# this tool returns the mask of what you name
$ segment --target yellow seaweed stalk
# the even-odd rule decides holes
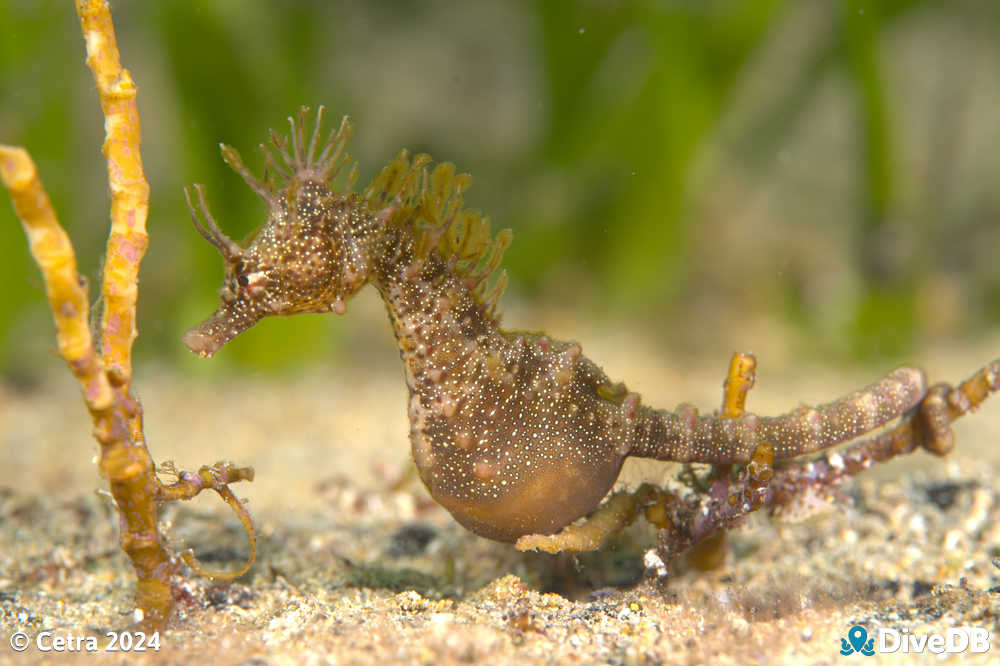
[[[86,283],[78,273],[73,244],[59,223],[30,154],[21,147],[0,146],[0,174],[27,237],[30,251],[41,272],[55,323],[59,352],[81,385],[83,397],[94,424],[94,435],[100,445],[100,473],[107,479],[120,514],[120,543],[137,575],[136,620],[156,630],[165,626],[173,607],[171,576],[179,566],[165,545],[158,528],[159,505],[165,502],[193,497],[206,488],[216,491],[237,513],[250,535],[251,555],[245,566],[230,574],[209,573],[187,552],[181,558],[198,573],[225,579],[243,575],[252,563],[257,549],[250,516],[228,488],[230,482],[253,479],[253,468],[238,468],[226,463],[203,467],[196,473],[181,472],[174,484],[161,483],[145,443],[141,405],[131,396],[131,349],[137,335],[136,312],[138,270],[149,241],[146,228],[149,193],[139,149],[141,139],[135,85],[128,71],[122,68],[109,8],[104,0],[76,0],[76,7],[86,45],[87,63],[93,73],[105,119],[106,137],[102,150],[107,159],[111,197],[111,221],[102,280],[103,308],[98,352],[89,327],[89,304]]]

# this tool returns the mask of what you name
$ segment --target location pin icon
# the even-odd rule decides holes
[[[863,627],[859,625],[855,625],[848,631],[848,638],[852,647],[853,647],[856,652],[860,652],[863,648],[867,640],[867,630]]]

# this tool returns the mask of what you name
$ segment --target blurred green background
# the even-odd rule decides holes
[[[213,210],[231,236],[241,238],[263,221],[260,201],[218,158],[219,140],[238,147],[255,170],[262,164],[255,146],[301,104],[328,106],[328,122],[349,113],[357,126],[351,148],[365,181],[403,146],[453,162],[476,177],[466,201],[516,233],[504,264],[512,280],[504,304],[536,311],[550,308],[645,329],[673,350],[724,355],[762,321],[773,322],[797,348],[847,361],[903,356],[917,344],[978,334],[1000,323],[1000,117],[1000,3],[970,0],[861,2],[750,0],[398,2],[253,2],[216,0],[199,2],[112,2],[120,48],[138,86],[145,166],[151,186],[150,249],[141,271],[138,357],[194,365],[179,336],[214,309],[222,262],[190,225],[181,189],[190,182],[205,183]],[[99,150],[104,128],[71,1],[3,0],[0,5],[0,141],[28,147],[78,251],[81,271],[96,286],[109,209],[104,162]],[[56,349],[40,281],[11,208],[0,204],[0,374],[27,377]],[[263,322],[208,365],[216,369],[293,367],[345,355],[344,322],[334,316]]]

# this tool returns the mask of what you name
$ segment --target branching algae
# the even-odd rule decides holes
[[[271,133],[264,178],[254,177],[234,148],[222,145],[223,158],[267,204],[268,220],[244,248],[225,236],[209,211],[201,186],[195,186],[197,206],[188,198],[196,228],[224,256],[226,275],[217,312],[183,337],[190,350],[207,357],[265,316],[346,311],[346,302],[368,283],[376,288],[385,303],[405,368],[413,459],[430,494],[469,530],[488,538],[551,551],[589,549],[642,512],[659,530],[659,553],[646,557],[651,568],[660,569],[681,550],[703,541],[717,542],[719,533],[756,509],[786,505],[804,493],[818,494],[868,466],[920,447],[943,456],[953,447],[950,422],[971,410],[1000,386],[1000,361],[995,361],[956,389],[944,384],[929,388],[921,370],[903,367],[861,390],[818,407],[801,407],[783,416],[765,417],[744,412],[744,399],[754,380],[755,359],[736,354],[727,379],[722,412],[706,415],[687,405],[672,412],[648,408],[621,383],[615,383],[573,343],[556,340],[541,333],[503,330],[496,307],[507,280],[504,272],[491,279],[512,236],[507,229],[490,238],[487,219],[461,205],[470,178],[446,162],[430,169],[430,157],[402,152],[360,194],[350,191],[357,173],[345,151],[351,128],[347,119],[321,143],[321,108],[311,133],[306,131],[306,109],[302,109],[287,138]],[[612,487],[627,456],[712,465],[708,479],[693,479],[684,497],[648,485],[614,496],[581,524],[574,523],[594,510]],[[897,419],[896,428],[813,460],[798,459],[870,434]],[[343,191],[333,184],[345,174]]]
[[[141,403],[132,395],[132,345],[136,335],[137,276],[148,242],[146,227],[149,193],[140,155],[140,132],[135,85],[127,69],[122,67],[108,4],[101,0],[77,0],[76,7],[105,121],[106,139],[104,144],[111,195],[111,224],[101,283],[103,306],[98,336],[91,334],[87,283],[78,273],[73,245],[59,222],[32,159],[24,148],[0,145],[0,179],[9,193],[28,240],[29,249],[41,271],[54,321],[59,352],[80,384],[100,448],[99,468],[119,513],[120,546],[130,560],[137,578],[135,619],[142,628],[164,629],[173,609],[175,589],[171,584],[182,567],[162,537],[158,520],[162,503],[190,499],[205,490],[214,490],[235,511],[249,534],[251,550],[247,564],[238,571],[226,574],[206,571],[188,551],[179,557],[196,572],[222,580],[235,578],[249,570],[256,553],[255,533],[248,513],[229,488],[229,484],[253,479],[253,470],[222,462],[200,468],[197,473],[172,470],[177,481],[167,484],[156,473],[169,470],[156,467],[146,446]]]

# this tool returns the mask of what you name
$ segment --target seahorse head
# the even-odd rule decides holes
[[[236,150],[222,144],[223,159],[255,190],[268,206],[268,219],[243,248],[223,233],[208,210],[202,187],[196,184],[197,210],[186,191],[196,229],[219,251],[225,262],[225,276],[217,312],[185,334],[184,342],[193,352],[209,357],[230,340],[266,316],[314,312],[346,312],[346,301],[368,281],[370,273],[368,248],[377,222],[358,203],[358,195],[340,193],[331,185],[349,159],[343,151],[351,129],[347,118],[318,150],[319,129],[322,107],[308,145],[304,134],[305,107],[292,123],[290,154],[285,139],[272,133],[270,146],[263,149],[268,163],[262,180],[251,175]],[[353,170],[348,174],[348,192],[354,176]],[[273,182],[271,173],[276,173],[280,183]]]

